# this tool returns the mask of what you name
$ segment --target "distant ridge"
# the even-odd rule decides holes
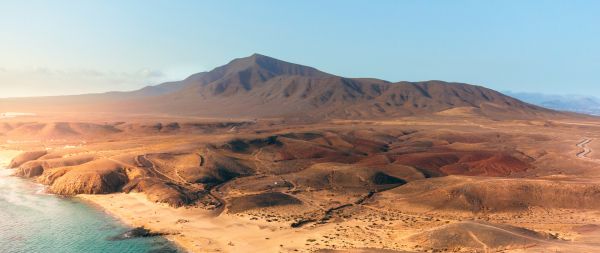
[[[567,111],[592,115],[600,116],[600,99],[592,96],[574,95],[555,95],[539,93],[513,92],[504,92],[508,95],[529,103],[551,109],[561,111]]]
[[[206,72],[194,74],[181,81],[165,83],[130,92],[118,92],[73,96],[0,100],[0,105],[7,110],[39,112],[51,111],[133,113],[223,117],[281,117],[327,119],[369,119],[431,114],[451,115],[456,112],[461,115],[468,114],[496,118],[518,118],[539,117],[562,114],[551,110],[529,104],[484,87],[460,83],[450,83],[442,81],[404,82],[394,83],[382,80],[369,78],[346,78],[326,73],[311,67],[287,62],[259,54],[254,54],[248,57],[235,59],[227,64]]]

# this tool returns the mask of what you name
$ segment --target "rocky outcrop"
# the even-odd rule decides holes
[[[133,229],[132,229],[121,234],[117,236],[111,237],[108,239],[113,240],[123,240],[139,238],[161,236],[166,235],[166,233],[152,232],[151,230],[147,229],[144,227],[137,227]]]
[[[24,163],[17,168],[16,169],[14,175],[27,178],[33,178],[42,175],[44,171],[48,169],[64,167],[80,165],[94,160],[94,156],[90,155],[78,155],[74,156],[64,157],[59,157],[48,159],[41,159],[29,161]],[[47,158],[48,156],[52,156],[52,154],[48,154],[41,158]]]
[[[39,150],[37,151],[32,151],[24,152],[14,158],[13,159],[9,165],[9,168],[17,168],[27,162],[35,160],[47,154],[47,151],[43,150]]]
[[[44,166],[43,161],[30,161],[20,166],[15,170],[14,175],[17,176],[27,178],[31,178],[39,176],[43,174],[44,170]]]
[[[39,180],[42,183],[50,185],[49,191],[58,194],[64,195],[87,194],[106,194],[121,191],[122,187],[128,182],[123,166],[118,163],[105,159],[101,159],[92,162],[77,166],[67,167],[48,170],[43,173]]]

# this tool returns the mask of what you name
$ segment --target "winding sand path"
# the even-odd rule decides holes
[[[219,203],[216,208],[212,211],[214,216],[219,216],[224,212],[225,212],[227,202],[225,200],[220,189],[223,185],[227,183],[228,182],[226,182],[211,186],[207,193],[208,195]],[[200,157],[201,161],[200,163],[200,167],[204,167],[207,159],[210,157],[210,152],[214,152],[209,148],[203,148],[202,150],[197,153]]]
[[[148,158],[146,154],[142,155],[140,155],[135,158],[136,163],[138,163],[141,167],[146,168],[156,176],[160,179],[166,182],[179,182],[179,181],[172,178],[156,169],[156,165],[149,159]]]
[[[197,188],[196,184],[189,182],[180,176],[176,169],[175,172],[176,176],[181,180],[174,179],[165,174],[160,171],[152,160],[148,159],[147,154],[135,156],[135,161],[139,167],[147,168],[150,172],[157,176],[158,179],[164,182],[176,182],[181,183],[187,185],[191,187]],[[214,211],[215,216],[219,216],[223,212],[226,205],[225,199],[218,195],[221,184],[212,187],[207,193],[210,197],[214,199],[219,203]],[[200,167],[204,166],[204,158],[202,155],[198,154],[201,158],[201,162]]]
[[[483,247],[484,253],[488,253],[489,252],[488,247],[488,245],[481,241],[472,231],[468,231],[469,236]]]
[[[575,155],[578,156],[576,157],[583,159],[592,159],[586,156],[592,152],[592,149],[586,146],[593,140],[591,139],[587,139],[587,138],[575,145],[578,147],[584,149]]]

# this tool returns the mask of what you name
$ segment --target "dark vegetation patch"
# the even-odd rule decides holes
[[[303,203],[296,198],[292,196],[283,193],[275,192],[269,192],[267,193],[255,194],[232,198],[229,202],[228,210],[232,213],[237,213],[253,209],[271,207],[291,205],[299,205]]]
[[[234,152],[239,153],[248,153],[257,148],[260,148],[271,145],[275,145],[279,146],[284,145],[278,140],[278,136],[271,136],[264,138],[259,138],[247,140],[239,139],[235,139],[228,142],[221,147],[228,149]]]
[[[323,135],[318,133],[315,133],[307,132],[305,133],[289,133],[281,135],[283,137],[294,139],[310,141],[318,138],[323,137]]]
[[[381,172],[377,172],[373,175],[372,179],[373,183],[377,185],[399,184],[405,184],[406,182],[405,180],[391,176],[385,173]]]

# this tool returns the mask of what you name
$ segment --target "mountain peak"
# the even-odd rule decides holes
[[[274,58],[261,54],[257,53],[253,53],[253,54],[246,58],[252,58],[256,59],[261,58],[267,58],[274,59]]]
[[[282,61],[268,56],[257,53],[253,53],[252,55],[245,57],[233,59],[230,63],[239,62],[243,62],[249,64],[255,63],[266,60],[269,60]]]
[[[275,77],[292,77],[313,78],[318,79],[328,77],[332,77],[333,75],[320,71],[314,68],[284,61],[256,53],[247,57],[234,59],[227,64],[216,68],[208,72],[197,73],[185,79],[181,86],[185,88],[184,93],[197,93],[203,91],[208,85],[209,93],[214,95],[221,94],[233,94],[242,91],[249,91]]]
[[[268,56],[256,53],[255,53],[247,57],[235,59],[223,67],[225,68],[227,73],[246,71],[252,69],[263,72],[266,72],[273,76],[288,75],[295,75],[315,77],[328,77],[333,75],[325,73],[314,68],[281,60]]]
[[[197,73],[182,81],[163,84],[138,91],[136,95],[147,98],[153,109],[163,112],[173,112],[203,115],[250,115],[249,107],[254,116],[285,117],[327,117],[348,119],[397,117],[413,115],[442,113],[442,115],[456,113],[448,110],[456,108],[460,111],[469,108],[473,115],[485,115],[492,118],[545,115],[553,114],[555,112],[527,104],[492,90],[472,85],[439,81],[393,83],[371,78],[348,78],[332,75],[310,67],[285,61],[256,53],[246,57],[235,59],[224,65],[207,72]]]

